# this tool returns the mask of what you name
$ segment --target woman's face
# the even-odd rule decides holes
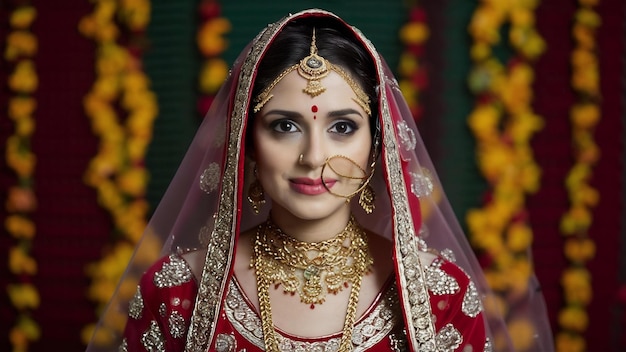
[[[322,183],[322,169],[327,187],[334,193],[347,194],[357,189],[359,181],[345,179],[334,173],[325,163],[328,158],[341,155],[337,160],[340,165],[351,164],[345,161],[349,158],[361,168],[366,171],[370,162],[372,142],[370,132],[369,117],[355,101],[356,95],[350,86],[340,75],[333,71],[320,82],[327,90],[313,98],[302,91],[308,81],[294,71],[284,77],[270,92],[273,96],[255,117],[254,130],[254,158],[257,163],[257,176],[266,193],[272,200],[272,212],[275,217],[293,216],[300,219],[308,220],[329,219],[335,216],[345,222],[345,217],[350,211],[345,198],[330,193]],[[356,176],[365,176],[354,165],[351,172]]]

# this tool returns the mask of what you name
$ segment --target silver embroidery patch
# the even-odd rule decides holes
[[[165,303],[161,303],[159,307],[159,315],[164,318],[167,314],[167,307]]]
[[[201,190],[208,194],[209,194],[216,190],[218,186],[220,177],[220,168],[218,164],[213,161],[208,167],[208,168],[204,170],[200,177],[200,186]]]
[[[155,273],[154,280],[155,285],[160,288],[178,286],[191,280],[192,276],[192,272],[182,257],[175,255],[170,255],[169,257],[170,263],[163,263],[162,269],[160,271]]]
[[[471,280],[463,299],[462,305],[462,309],[463,313],[470,317],[475,318],[483,309],[481,301],[478,292],[474,283]]]
[[[235,337],[231,334],[218,334],[216,338],[215,349],[216,352],[234,352],[236,349],[236,341]]]
[[[152,352],[152,351],[157,352],[164,351],[165,349],[164,338],[160,329],[156,321],[152,320],[150,323],[150,326],[147,331],[143,333],[141,340],[142,344],[147,351]]]
[[[118,349],[118,352],[128,352],[128,346],[127,339],[125,338],[123,338],[122,342]]]
[[[405,121],[400,121],[397,125],[398,136],[401,143],[400,143],[406,151],[410,151],[415,149],[417,141],[415,134],[407,124]]]
[[[173,311],[169,317],[168,322],[171,336],[175,338],[182,338],[184,335],[186,330],[185,321],[182,315],[177,311]]]
[[[425,278],[428,289],[435,295],[442,295],[447,294],[449,295],[457,293],[460,289],[458,282],[451,276],[441,269],[441,265],[443,264],[443,260],[439,259],[435,259],[432,264],[425,269]]]
[[[429,170],[425,168],[421,168],[421,170],[417,172],[410,172],[411,180],[411,192],[419,198],[431,195],[434,189],[434,185],[431,174]]]
[[[442,352],[447,352],[456,350],[461,344],[463,340],[462,336],[458,330],[451,324],[447,324],[438,332],[436,337],[437,345],[437,351]]]
[[[132,299],[130,300],[129,305],[129,312],[128,314],[130,318],[136,319],[140,319],[142,317],[143,307],[144,309],[144,304],[140,289],[140,287],[138,284],[136,292]]]

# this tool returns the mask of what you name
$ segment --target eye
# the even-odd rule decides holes
[[[357,128],[357,127],[353,122],[347,121],[339,121],[334,124],[331,127],[329,131],[333,133],[341,134],[346,135],[352,134]]]
[[[274,121],[271,125],[272,130],[276,132],[282,133],[286,133],[297,132],[298,130],[296,126],[292,121],[288,120],[276,120],[278,121]]]

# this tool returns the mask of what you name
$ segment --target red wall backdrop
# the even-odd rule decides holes
[[[97,204],[95,191],[84,185],[82,178],[89,160],[96,152],[97,142],[82,111],[82,98],[93,82],[94,45],[77,32],[77,22],[92,9],[90,1],[57,1],[35,0],[39,15],[32,28],[40,41],[36,61],[40,84],[37,92],[36,131],[33,137],[33,150],[38,159],[35,175],[38,208],[33,217],[38,227],[32,252],[40,267],[33,281],[41,295],[41,305],[33,315],[42,328],[42,338],[32,346],[32,351],[84,351],[80,338],[81,327],[95,320],[94,308],[85,295],[89,282],[84,273],[84,265],[100,258],[102,249],[110,234],[111,225],[108,216]],[[593,184],[601,192],[601,202],[595,210],[591,236],[597,244],[597,256],[589,264],[593,276],[594,298],[589,308],[590,324],[586,337],[592,351],[626,351],[624,303],[618,299],[620,257],[626,254],[619,252],[624,230],[623,208],[624,168],[623,164],[624,66],[624,4],[622,0],[602,0],[599,9],[603,22],[598,35],[602,95],[602,119],[595,133],[603,155],[595,170]],[[531,221],[536,235],[534,247],[537,272],[547,303],[552,323],[556,327],[557,313],[562,304],[559,280],[566,263],[562,250],[563,242],[558,230],[558,223],[568,204],[563,181],[572,163],[567,111],[574,100],[570,87],[569,56],[573,47],[570,37],[571,19],[576,6],[573,0],[544,0],[537,11],[537,25],[549,48],[537,64],[537,78],[535,86],[535,109],[546,120],[546,127],[534,138],[535,155],[543,170],[542,188],[529,202]],[[0,295],[0,351],[10,351],[7,335],[16,315],[3,289]],[[6,138],[12,133],[12,124],[5,114],[9,92],[4,84],[0,90],[0,155],[4,158]],[[15,183],[15,177],[4,163],[0,161],[0,202],[4,203],[7,188]],[[0,42],[6,37],[9,4],[4,0],[0,4]],[[0,257],[5,258],[13,240],[2,227],[0,231]],[[0,288],[15,281],[2,258],[0,264]],[[0,59],[0,82],[5,82],[10,66]],[[3,205],[0,209],[0,225],[4,222],[6,215]],[[446,6],[454,6],[454,1],[449,0]]]

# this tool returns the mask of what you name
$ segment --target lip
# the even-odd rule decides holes
[[[317,195],[322,194],[327,192],[327,190],[323,183],[321,178],[316,179],[306,178],[294,178],[290,180],[290,185],[293,190],[299,193],[307,195]],[[325,181],[327,187],[330,188],[337,182],[333,179],[329,179]]]

